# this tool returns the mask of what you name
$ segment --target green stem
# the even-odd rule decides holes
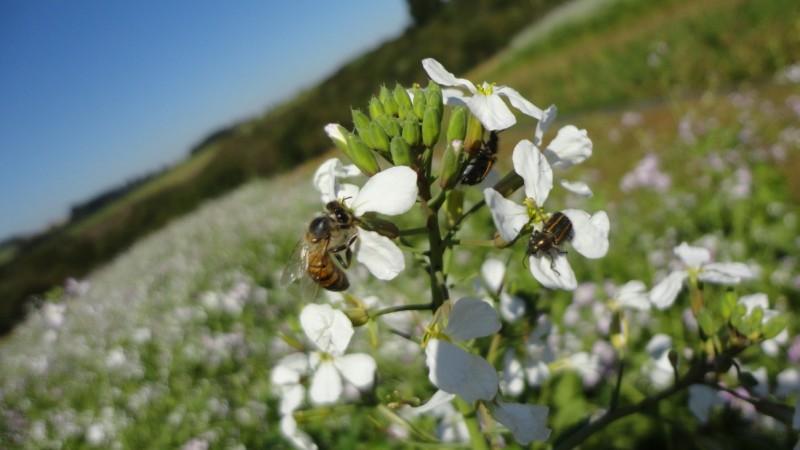
[[[692,384],[701,383],[707,370],[707,366],[701,361],[695,361],[685,376],[674,385],[653,397],[647,398],[636,404],[623,408],[614,410],[610,409],[607,413],[600,418],[561,440],[554,446],[554,450],[564,450],[571,449],[579,445],[596,432],[607,426],[615,421],[636,413],[643,413],[663,400],[687,388]]]
[[[382,315],[405,311],[432,310],[432,303],[427,303],[423,304],[418,304],[400,305],[389,307],[382,309],[370,314],[370,318],[375,318]]]
[[[480,429],[480,425],[476,414],[476,410],[469,404],[458,396],[455,396],[455,403],[457,408],[463,417],[470,437],[471,448],[474,450],[489,450],[486,440]]]
[[[622,382],[624,374],[625,362],[624,357],[620,357],[618,365],[618,374],[615,388],[610,402],[609,411],[615,411],[617,407],[620,395]]]
[[[430,269],[429,274],[431,285],[433,311],[437,309],[450,297],[446,285],[446,276],[443,271],[443,255],[445,249],[439,227],[438,210],[430,205],[431,195],[428,175],[430,171],[432,149],[427,148],[422,156],[423,165],[418,174],[417,180],[421,207],[426,218],[426,228],[428,232]]]

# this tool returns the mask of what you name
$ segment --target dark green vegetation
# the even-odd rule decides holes
[[[83,208],[74,220],[28,240],[10,242],[0,250],[0,333],[8,331],[23,315],[29,296],[43,293],[53,286],[62,284],[67,277],[80,277],[125,249],[142,236],[162,227],[172,219],[193,210],[205,200],[225,193],[254,177],[266,176],[288,170],[309,159],[328,151],[331,146],[321,127],[330,122],[350,123],[350,105],[365,104],[379,83],[395,80],[409,85],[426,79],[420,63],[423,58],[431,56],[447,62],[448,69],[463,72],[502,49],[519,30],[562,1],[557,0],[521,1],[450,1],[439,9],[428,11],[416,9],[414,16],[417,22],[401,36],[352,61],[318,85],[288,103],[246,123],[212,133],[191,151],[190,159],[170,172],[156,177],[152,182],[159,187],[144,186],[111,204],[99,203],[102,208],[93,211]],[[280,70],[280,62],[276,62],[276,70]]]

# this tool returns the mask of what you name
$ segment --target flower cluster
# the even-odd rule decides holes
[[[508,400],[522,399],[545,384],[556,370],[572,370],[580,376],[586,389],[593,389],[613,373],[621,384],[623,363],[631,346],[631,314],[638,314],[640,327],[673,304],[685,284],[690,288],[691,306],[688,317],[729,363],[743,348],[757,343],[773,352],[789,340],[776,311],[771,310],[764,296],[731,298],[719,307],[707,307],[699,289],[700,283],[732,285],[755,277],[755,271],[742,263],[712,263],[709,251],[683,243],[674,250],[681,262],[648,292],[645,283],[634,280],[617,287],[610,282],[608,300],[596,300],[590,283],[582,282],[567,257],[569,247],[590,260],[607,255],[611,225],[607,212],[552,207],[551,192],[557,184],[572,198],[583,201],[594,194],[586,183],[562,177],[593,154],[593,144],[586,131],[572,125],[561,126],[548,142],[545,138],[556,120],[556,106],[540,109],[511,87],[484,82],[479,85],[450,73],[435,59],[421,62],[431,81],[425,86],[382,88],[364,111],[352,110],[353,129],[335,123],[325,127],[326,134],[353,164],[335,158],[324,161],[312,178],[326,211],[309,225],[307,237],[317,247],[307,249],[304,269],[314,282],[332,291],[350,288],[350,284],[328,284],[330,276],[346,276],[351,256],[378,280],[393,280],[406,270],[406,251],[428,276],[430,296],[417,292],[418,300],[382,307],[367,284],[358,284],[344,297],[345,313],[326,305],[308,304],[300,314],[300,326],[318,351],[288,354],[273,371],[272,384],[281,397],[282,430],[295,446],[307,449],[316,445],[298,428],[294,414],[306,400],[313,408],[359,397],[345,395],[347,383],[356,392],[372,389],[378,362],[367,354],[344,354],[356,327],[369,324],[376,342],[376,328],[386,327],[418,348],[428,369],[427,380],[438,390],[424,405],[395,391],[389,404],[399,413],[394,424],[428,414],[439,420],[439,439],[448,443],[460,437],[481,446],[486,435],[509,432],[520,445],[549,440],[548,406]],[[574,291],[573,302],[563,310],[562,327],[585,328],[572,334],[558,328],[551,314],[533,307],[517,287],[505,288],[505,270],[514,259],[487,258],[481,268],[484,284],[474,283],[476,295],[452,295],[461,289],[452,273],[454,247],[470,242],[504,251],[525,254],[522,264],[542,289]],[[675,337],[657,332],[644,349],[652,359],[640,368],[655,388],[667,389],[679,381],[679,358],[690,359],[682,386],[690,388],[690,409],[700,416],[707,410],[708,389],[719,389],[704,380],[706,374],[725,364],[686,352],[679,355]],[[518,123],[511,107],[538,121],[526,138],[516,143],[510,156],[513,170],[503,177],[489,176],[498,166],[500,132]],[[485,206],[497,232],[483,240],[461,238],[462,224]],[[404,331],[376,319],[388,314],[430,312],[432,318],[404,321]],[[472,207],[464,208],[472,185],[483,184]],[[591,328],[579,315],[591,308]],[[580,339],[597,339],[588,351]],[[411,424],[397,436],[415,431]],[[503,338],[514,335],[521,346]],[[367,178],[360,187],[353,180]]]

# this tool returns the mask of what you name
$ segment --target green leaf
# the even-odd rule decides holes
[[[700,327],[703,332],[708,336],[713,336],[716,332],[717,327],[716,327],[714,319],[711,313],[706,309],[701,309],[697,316],[697,320]]]

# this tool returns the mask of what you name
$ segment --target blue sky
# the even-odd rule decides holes
[[[410,21],[404,0],[313,1],[309,0],[220,2],[208,0],[176,2],[137,1],[127,2],[85,1],[76,2],[11,0],[0,3],[0,240],[13,234],[36,231],[67,216],[70,206],[123,182],[184,158],[191,146],[216,129],[260,113],[327,76],[352,57],[400,34]]]

